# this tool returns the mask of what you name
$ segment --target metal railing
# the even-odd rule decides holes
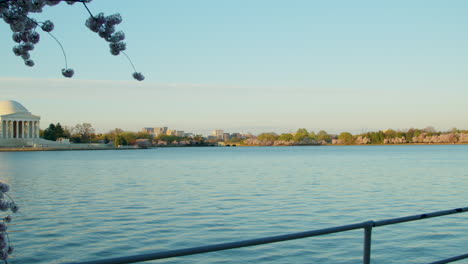
[[[466,212],[468,211],[468,207],[460,208],[429,213],[377,221],[369,221],[347,225],[309,231],[254,239],[196,247],[160,252],[159,252],[105,259],[92,261],[69,263],[70,264],[119,264],[132,263],[171,258],[199,254],[219,251],[252,246],[267,244],[298,239],[311,237],[360,229],[364,229],[363,263],[370,264],[371,248],[371,241],[372,229],[375,227],[390,225],[407,222],[426,219],[448,215]],[[441,264],[448,263],[468,258],[468,254],[461,255],[430,263],[428,264]]]

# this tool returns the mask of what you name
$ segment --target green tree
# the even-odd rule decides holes
[[[397,133],[396,131],[391,129],[388,129],[384,132],[385,138],[395,138]]]
[[[57,123],[55,127],[54,136],[55,134],[56,139],[61,138],[62,138],[66,137],[64,129],[61,125],[60,123]]]
[[[203,136],[201,135],[195,135],[193,139],[195,142],[198,142],[198,144],[204,144],[204,140],[205,140]],[[235,139],[239,139],[237,138],[232,138]]]
[[[412,139],[415,135],[415,130],[414,128],[410,128],[406,133],[406,136],[405,137],[408,142],[412,142]]]
[[[377,132],[370,132],[366,134],[366,138],[367,137],[371,139],[371,144],[383,144],[385,137],[385,135],[383,131],[379,131]]]
[[[317,135],[316,137],[318,141],[319,140],[322,141],[323,140],[327,142],[331,142],[332,137],[327,132],[323,130],[320,130]]]
[[[313,140],[317,140],[317,136],[314,131],[310,131],[308,135],[308,139]]]
[[[309,135],[308,131],[305,128],[301,128],[297,130],[293,137],[293,140],[296,142],[300,142],[307,138]]]
[[[285,133],[281,134],[278,138],[278,140],[289,141],[293,140],[293,135],[289,133]]]
[[[139,139],[147,139],[151,141],[153,140],[153,135],[148,133],[149,132],[143,131],[141,131],[136,133],[136,138]]]
[[[348,145],[353,144],[355,139],[354,138],[352,134],[348,132],[342,132],[338,137],[339,140],[343,142],[343,144],[347,144]]]
[[[406,140],[406,132],[401,131],[397,131],[399,132],[396,132],[396,137],[398,138],[405,137]]]
[[[279,136],[275,133],[273,132],[270,132],[266,133],[262,133],[257,136],[257,139],[263,141],[273,141],[277,140]]]
[[[128,143],[125,138],[125,137],[120,134],[119,134],[115,136],[114,144],[116,147],[122,145],[127,145]]]
[[[415,129],[417,130],[414,130],[414,137],[418,137],[424,132],[419,129]]]
[[[56,140],[55,135],[55,126],[52,122],[46,130],[45,128],[43,138],[47,140],[51,140],[55,141]]]
[[[137,133],[128,131],[126,131],[120,134],[125,140],[128,146],[129,145],[135,145],[137,138]]]
[[[43,138],[47,140],[50,140],[55,141],[59,138],[66,137],[66,136],[65,132],[60,123],[58,123],[55,125],[52,123],[51,123],[48,128],[44,130]]]
[[[158,135],[160,136],[156,137],[156,140],[164,141],[168,143],[169,144],[175,141],[178,142],[180,142],[181,138],[178,137],[173,135]]]

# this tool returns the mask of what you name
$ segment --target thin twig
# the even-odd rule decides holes
[[[126,59],[127,58],[135,72],[137,72],[137,71],[133,63],[127,54],[123,51],[120,52],[125,55]]]
[[[91,13],[89,9],[84,1],[79,1],[82,2],[88,12],[93,19],[95,19],[95,18],[92,13]]]
[[[43,30],[45,32],[49,34],[59,45],[61,49],[64,56],[65,64],[65,69],[67,69],[68,68],[67,57],[64,49],[63,46],[57,38],[51,33]],[[39,23],[33,19],[32,19],[25,15],[23,15],[25,14],[17,13],[23,16],[34,23],[38,26],[40,27]]]
[[[59,45],[61,48],[62,52],[64,56],[65,62],[65,69],[68,69],[67,58],[65,51],[62,45],[58,39],[52,34],[49,32],[47,32]]]

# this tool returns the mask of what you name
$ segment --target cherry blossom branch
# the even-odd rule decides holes
[[[145,77],[139,72],[138,73],[133,63],[129,57],[126,53],[122,51],[122,55],[123,53],[124,55],[127,59],[131,65],[134,71],[133,76],[136,80],[140,81],[144,80]]]
[[[7,258],[13,253],[14,249],[11,242],[10,238],[7,232],[7,223],[11,223],[11,216],[8,216],[2,219],[2,222],[0,222],[0,260],[3,260],[5,264],[8,264]],[[9,187],[7,184],[0,182],[0,211],[6,211],[10,210],[14,213],[18,212],[18,207],[13,200],[7,193],[9,191]],[[10,201],[5,200],[5,195]]]
[[[35,31],[38,26],[44,31],[48,33],[59,45],[64,56],[65,66],[61,73],[66,77],[72,77],[74,73],[73,69],[68,69],[68,60],[63,45],[54,35],[50,33],[54,27],[53,23],[48,20],[44,22],[37,22],[33,19],[29,17],[29,13],[41,13],[44,6],[54,6],[61,2],[65,2],[70,5],[77,3],[82,3],[90,16],[86,21],[86,26],[92,31],[96,33],[102,38],[109,43],[110,51],[111,55],[118,55],[126,49],[125,36],[124,32],[115,30],[115,26],[122,22],[122,18],[119,13],[107,16],[100,12],[98,15],[93,15],[87,5],[91,0],[23,0],[19,1],[11,0],[0,0],[0,17],[10,26],[13,33],[13,40],[19,44],[13,48],[14,55],[21,57],[27,66],[33,67],[35,61],[31,60],[29,52],[34,49],[34,45],[38,43],[40,39],[40,35]],[[135,67],[127,54],[124,54],[130,62],[131,66],[135,71],[132,75],[136,80],[142,81],[144,77],[141,73],[136,72]]]

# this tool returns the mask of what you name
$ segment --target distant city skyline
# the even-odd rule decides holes
[[[141,0],[137,3],[120,0],[102,0],[89,3],[92,13],[122,13],[123,23],[118,27],[126,33],[127,52],[137,67],[147,78],[144,82],[134,81],[131,76],[132,70],[125,58],[109,55],[107,44],[83,25],[88,15],[82,6],[62,3],[55,7],[46,7],[44,13],[35,15],[39,20],[51,19],[56,25],[54,32],[66,50],[69,66],[75,69],[75,79],[61,78],[63,59],[59,46],[46,34],[42,34],[41,41],[31,53],[37,65],[31,69],[10,51],[14,45],[8,25],[0,22],[0,100],[16,100],[43,117],[41,124],[43,129],[50,123],[60,123],[70,126],[83,122],[91,123],[99,133],[116,128],[135,131],[145,127],[166,126],[205,135],[216,129],[234,133],[293,132],[299,128],[336,133],[345,131],[356,133],[390,128],[395,129],[424,128],[432,125],[438,130],[448,130],[454,127],[468,130],[468,32],[468,2],[459,0],[447,2],[427,0],[377,2],[368,0],[322,2],[301,0],[291,2],[270,0],[223,2],[209,0],[190,2]]]

